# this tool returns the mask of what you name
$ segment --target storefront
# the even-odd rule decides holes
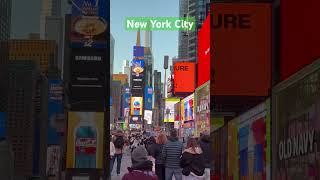
[[[195,120],[195,137],[200,137],[200,134],[204,132],[207,133],[211,132],[210,131],[210,81],[209,81],[204,84],[196,89],[195,94]]]
[[[307,179],[309,180],[320,179],[320,95],[320,60],[306,67],[278,85],[274,88],[272,93],[273,103],[273,124],[272,149],[274,153],[272,158],[273,162],[273,179],[277,180],[288,179],[296,180]]]

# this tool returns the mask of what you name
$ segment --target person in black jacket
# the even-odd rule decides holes
[[[183,152],[180,163],[181,163],[183,178],[185,180],[204,180],[205,176],[204,175],[205,168],[204,163],[204,157],[202,151],[202,150],[197,143],[196,139],[192,137],[190,137],[187,143],[187,147]]]
[[[167,140],[166,135],[161,133],[161,134],[158,135],[156,139],[156,143],[151,145],[149,149],[150,154],[155,160],[155,170],[157,177],[158,175],[158,180],[165,180],[165,167],[163,162],[162,161],[162,151],[163,147]]]
[[[201,133],[200,142],[200,146],[203,151],[203,153],[205,161],[204,166],[205,164],[205,180],[210,180],[210,170],[212,167],[212,160],[213,162],[212,153],[213,151],[211,138],[209,134],[208,136],[208,133],[204,132],[205,133]]]

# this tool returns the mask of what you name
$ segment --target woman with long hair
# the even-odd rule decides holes
[[[156,139],[156,143],[151,145],[149,149],[149,152],[151,156],[155,159],[155,171],[158,177],[158,180],[164,180],[165,178],[165,167],[162,161],[162,150],[164,145],[167,141],[167,138],[165,134],[164,133],[160,133],[157,137]]]
[[[190,137],[188,140],[186,149],[183,152],[181,159],[181,167],[183,168],[182,172],[183,176],[183,180],[204,180],[204,174],[205,168],[204,164],[205,164],[203,153],[197,141],[194,137]]]

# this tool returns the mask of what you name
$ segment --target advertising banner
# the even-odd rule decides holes
[[[63,81],[58,79],[49,79],[48,82],[48,121],[47,140],[47,144],[50,145],[55,145],[60,144],[60,137],[59,132],[65,132],[65,123],[64,114],[63,93]]]
[[[142,124],[143,121],[142,116],[129,116],[131,117],[130,120],[129,124]]]
[[[130,106],[130,88],[126,86],[124,87],[123,102],[123,106],[124,110],[125,108],[129,108]]]
[[[271,23],[272,25],[271,3],[253,3],[235,2],[231,3],[213,2],[211,8],[212,15],[211,26],[211,41],[213,44],[214,50],[211,67],[213,67],[214,77],[210,80],[214,80],[214,86],[211,86],[211,94],[218,96],[226,96],[230,95],[241,96],[268,96],[270,87],[271,77],[271,63],[272,55],[271,48],[272,32]],[[254,63],[254,69],[252,66]]]
[[[167,97],[172,97],[173,95],[173,75],[169,75],[167,81]]]
[[[132,59],[131,74],[131,80],[132,78],[131,87],[131,92],[133,96],[143,96],[144,92],[144,73],[145,65],[144,60],[138,59],[134,59],[133,61]]]
[[[174,94],[179,93],[189,93],[194,92],[195,88],[195,63],[193,62],[177,62],[175,63],[174,64]]]
[[[67,148],[67,157],[66,168],[86,168],[103,169],[103,157],[104,118],[104,112],[68,112],[68,125]]]
[[[151,123],[152,125],[152,110],[145,110],[144,113],[144,119],[148,122],[146,123],[150,125]]]
[[[153,100],[152,102],[153,91],[152,87],[148,86],[146,86],[145,89],[145,94],[144,92],[145,96],[144,100],[145,108],[145,109],[150,110],[152,110],[152,104]]]
[[[194,100],[195,108],[195,137],[200,137],[200,133],[206,132],[209,133],[210,131],[210,81],[207,82],[199,87],[195,90]]]
[[[176,121],[181,121],[181,101],[179,102],[174,105],[175,111],[174,110],[175,116],[174,114],[175,120]]]
[[[180,99],[178,98],[166,98],[165,101],[165,113],[164,122],[172,122],[172,124],[175,120],[174,119],[174,114],[175,114],[174,112],[175,108],[174,110],[174,105],[180,101]]]
[[[4,138],[6,135],[6,127],[5,129],[6,125],[6,116],[5,112],[0,112],[0,138]]]
[[[273,120],[272,127],[273,131],[272,134],[277,134],[272,136],[272,161],[273,159],[272,169],[273,179],[319,179],[320,177],[319,171],[320,167],[319,161],[320,157],[320,138],[320,85],[320,62],[319,60],[307,66],[284,81],[275,86],[273,90],[272,119]]]
[[[143,97],[131,97],[131,116],[142,116],[143,104]]]
[[[142,127],[142,125],[140,124],[129,124],[130,129],[141,129]]]
[[[189,96],[182,100],[183,106],[184,109],[181,109],[181,111],[183,111],[184,116],[183,114],[184,120],[185,122],[189,121],[194,120],[195,115],[194,108],[194,94],[193,94],[189,95]]]
[[[52,145],[47,148],[47,158],[46,175],[49,176],[59,176],[60,158],[61,154],[61,150],[60,146],[56,145]]]
[[[198,87],[210,80],[210,54],[210,13],[207,17],[198,33],[198,69],[197,73],[198,83],[197,85]]]
[[[138,58],[139,59],[138,57],[144,57],[144,47],[142,46],[134,46],[133,49],[133,56]]]
[[[107,48],[107,43],[108,38],[107,32],[109,24],[108,19],[109,9],[108,5],[107,0],[70,0],[72,4],[71,30],[70,34],[71,46],[73,48],[81,48],[85,47],[94,48]]]

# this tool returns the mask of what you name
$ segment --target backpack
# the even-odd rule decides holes
[[[122,149],[124,145],[124,139],[121,137],[117,137],[114,144],[117,149]]]

